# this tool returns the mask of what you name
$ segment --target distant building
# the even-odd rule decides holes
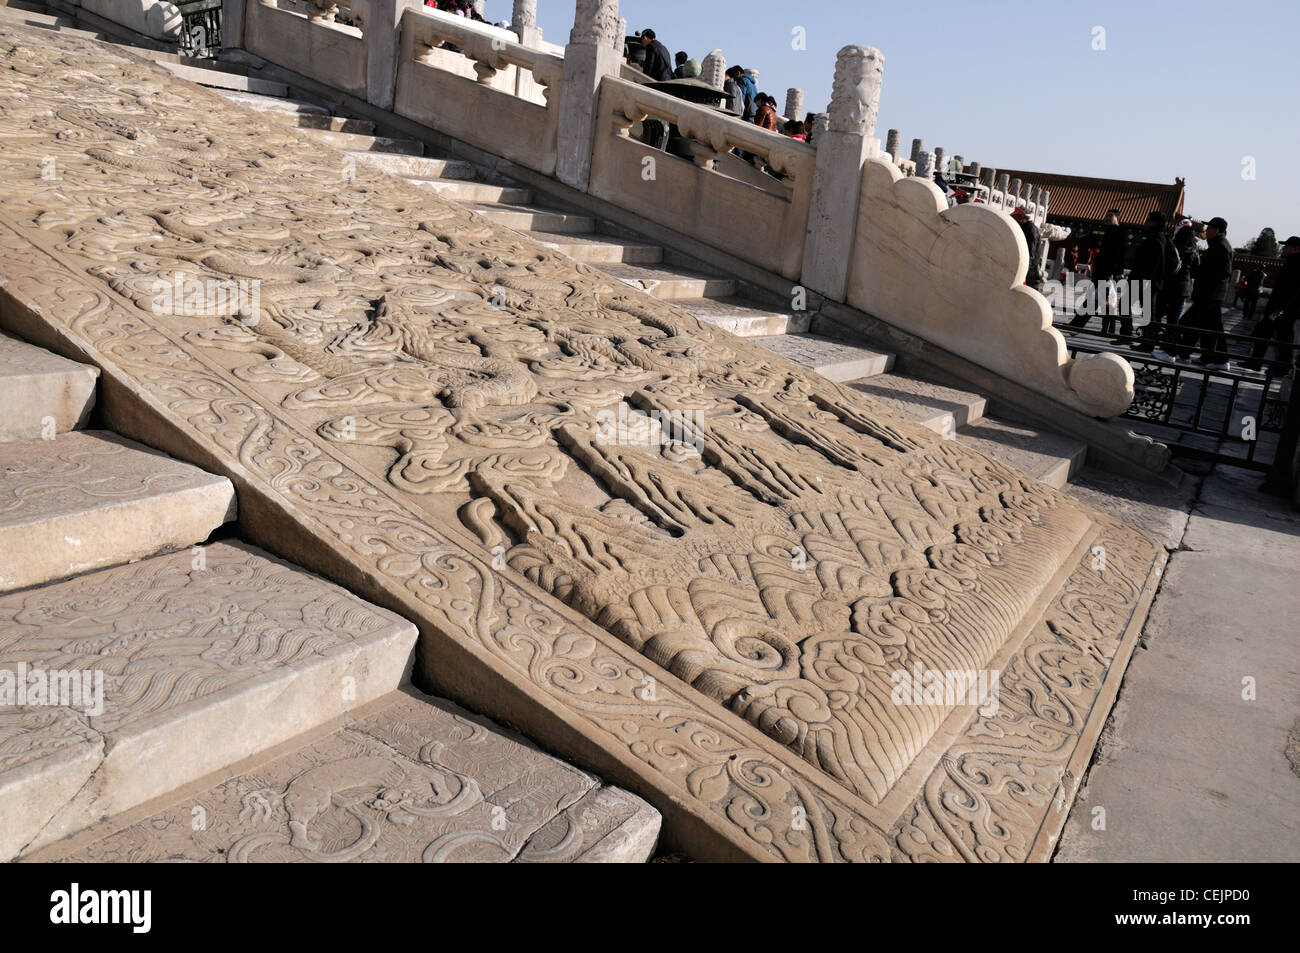
[[[1029,171],[999,169],[998,172],[1050,191],[1047,222],[1070,229],[1069,238],[1052,242],[1047,250],[1049,257],[1055,256],[1057,249],[1072,246],[1082,252],[1100,243],[1106,211],[1113,209],[1118,211],[1120,224],[1128,235],[1130,257],[1136,249],[1136,238],[1144,227],[1148,214],[1155,210],[1162,211],[1171,225],[1184,215],[1185,179],[1176,177],[1173,185]]]
[[[1185,196],[1185,180],[1177,177],[1172,185],[1028,171],[999,169],[999,173],[1008,173],[1011,177],[1050,190],[1051,198],[1048,213],[1048,222],[1072,227],[1075,231],[1091,231],[1104,225],[1104,215],[1112,208],[1119,212],[1121,225],[1137,230],[1144,226],[1147,216],[1153,210],[1161,210],[1172,224],[1182,215]]]

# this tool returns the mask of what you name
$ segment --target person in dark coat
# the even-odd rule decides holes
[[[1092,277],[1097,289],[1098,309],[1103,315],[1103,333],[1113,333],[1114,317],[1110,315],[1108,306],[1109,286],[1105,283],[1122,276],[1127,247],[1123,229],[1119,226],[1119,211],[1112,209],[1106,213],[1104,234],[1092,260]],[[1083,328],[1089,323],[1091,316],[1086,311],[1069,321],[1070,327]],[[1125,318],[1127,324],[1131,333],[1131,319]]]
[[[1258,340],[1253,344],[1251,357],[1244,365],[1254,370],[1259,370],[1270,343],[1275,340],[1278,347],[1278,359],[1288,364],[1292,361],[1295,323],[1300,314],[1300,236],[1290,236],[1283,245],[1283,264],[1278,274],[1263,315],[1251,333]]]
[[[1136,251],[1129,277],[1131,290],[1130,301],[1140,300],[1142,310],[1149,320],[1142,333],[1145,342],[1133,346],[1139,350],[1150,350],[1154,346],[1151,342],[1158,338],[1160,317],[1157,305],[1166,281],[1178,268],[1177,252],[1165,232],[1166,218],[1163,212],[1154,210],[1148,214],[1142,239]]]
[[[1119,211],[1112,209],[1106,213],[1106,224],[1097,256],[1094,262],[1093,277],[1098,287],[1098,302],[1110,301],[1109,285],[1101,284],[1122,280],[1127,253],[1127,241],[1124,230],[1119,223]],[[1115,317],[1108,306],[1103,313],[1102,334],[1113,334],[1115,327]],[[1121,335],[1132,336],[1132,314],[1126,313],[1119,317]]]
[[[665,46],[657,40],[653,29],[644,29],[640,37],[642,45],[645,49],[645,58],[643,70],[653,81],[667,81],[673,79],[673,68],[671,56]]]
[[[1264,273],[1262,268],[1255,266],[1247,274],[1244,280],[1244,287],[1243,296],[1244,300],[1243,317],[1246,321],[1252,319],[1257,305],[1264,277]]]
[[[1230,370],[1230,362],[1223,343],[1222,305],[1229,288],[1232,272],[1233,250],[1226,236],[1227,224],[1223,218],[1215,217],[1206,224],[1208,248],[1202,255],[1192,294],[1192,304],[1181,320],[1177,355],[1186,356],[1200,344],[1202,362],[1211,370]]]
[[[1191,293],[1195,276],[1199,269],[1200,255],[1197,245],[1197,225],[1186,218],[1176,229],[1172,243],[1179,256],[1179,268],[1176,274],[1167,280],[1159,304],[1162,323],[1166,329],[1163,339],[1172,343],[1176,336],[1172,330],[1178,326],[1188,299]],[[1175,360],[1171,354],[1157,347],[1153,353],[1156,358],[1166,361]]]
[[[1011,214],[1018,224],[1024,236],[1029,254],[1029,258],[1025,281],[1026,286],[1037,289],[1042,285],[1042,278],[1039,266],[1039,259],[1041,252],[1041,240],[1039,231],[1027,214],[1024,208],[1018,207]]]

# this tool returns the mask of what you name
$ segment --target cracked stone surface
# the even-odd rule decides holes
[[[171,554],[0,597],[0,800],[5,806],[5,822],[0,829],[0,858],[37,847],[291,738],[399,687],[408,675],[416,637],[415,626],[315,576],[241,543],[217,543],[198,551]],[[51,682],[33,673],[65,672],[78,678],[61,681],[57,705],[52,692],[16,694],[20,675],[32,686]]]
[[[648,860],[657,840],[660,816],[644,801],[545,754],[520,739],[446,701],[410,690],[389,695],[307,743],[201,790],[195,790],[122,826],[104,824],[42,854],[40,860],[100,861],[281,862],[299,861],[406,862],[599,862]]]

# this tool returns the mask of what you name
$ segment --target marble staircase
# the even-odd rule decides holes
[[[655,847],[660,815],[644,803],[409,685],[417,627],[310,573],[231,537],[237,499],[231,482],[110,432],[91,428],[98,371],[0,332],[0,601],[0,860],[29,857],[112,860],[386,860],[575,861],[646,860]],[[293,792],[308,785],[331,792],[309,817],[299,812]],[[374,835],[351,837],[357,823]]]

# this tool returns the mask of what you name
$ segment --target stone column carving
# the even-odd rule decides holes
[[[942,147],[937,147],[933,150],[934,166],[936,170],[941,172],[946,171],[946,161],[947,157],[946,150]]]
[[[862,46],[846,46],[838,52],[826,131],[816,137],[817,152],[802,273],[803,285],[838,302],[844,300],[854,243],[864,165],[878,145],[873,137],[878,112],[883,72],[884,57],[878,49]]]
[[[700,80],[717,89],[722,89],[725,82],[725,74],[727,63],[725,56],[720,49],[714,49],[704,58],[701,64]]]
[[[929,180],[933,180],[936,169],[936,152],[927,151],[922,153],[918,161],[916,171],[917,177]]]
[[[886,150],[890,155],[895,165],[902,158],[899,154],[899,149],[901,145],[901,135],[899,130],[895,129],[891,129],[887,131],[886,146]]]
[[[1008,201],[1008,195],[1010,187],[1010,175],[1007,173],[1001,173],[997,179],[997,199],[996,204],[1000,207],[1005,207]]]
[[[921,154],[924,150],[924,139],[920,138],[915,138],[912,142],[911,152],[909,157],[911,161],[915,162],[919,160]]]
[[[625,44],[626,38],[628,34],[627,19],[619,16],[616,34],[614,38],[614,48],[618,53],[621,60],[624,56]]]
[[[246,12],[246,0],[223,0],[222,7],[222,20],[221,41],[223,49],[244,48],[244,27]]]
[[[605,75],[618,75],[622,60],[621,48],[615,49],[619,33],[618,0],[577,0],[575,20],[565,52],[561,94],[558,101],[556,176],[564,183],[585,192],[589,183],[600,83]]]
[[[519,38],[521,45],[536,49],[541,39],[541,32],[537,25],[537,0],[514,0],[511,21],[511,29]]]
[[[964,157],[960,155],[954,155],[951,160],[951,167],[954,172],[965,172]]]
[[[802,89],[796,88],[788,88],[785,102],[784,117],[790,120],[801,120],[803,117],[804,101],[804,94]]]
[[[816,145],[829,128],[829,115],[826,113],[819,113],[815,115],[813,125],[813,141]]]
[[[1050,204],[1050,190],[1044,189],[1041,192],[1039,201],[1040,207],[1040,213],[1042,222],[1046,222],[1048,211]]]
[[[972,162],[969,167],[969,173],[975,177],[977,181],[982,181],[982,165],[978,162]]]
[[[403,13],[408,9],[419,9],[422,0],[370,0],[363,37],[367,50],[367,101],[381,109],[391,109],[394,101],[396,76],[400,51],[400,23]]]

